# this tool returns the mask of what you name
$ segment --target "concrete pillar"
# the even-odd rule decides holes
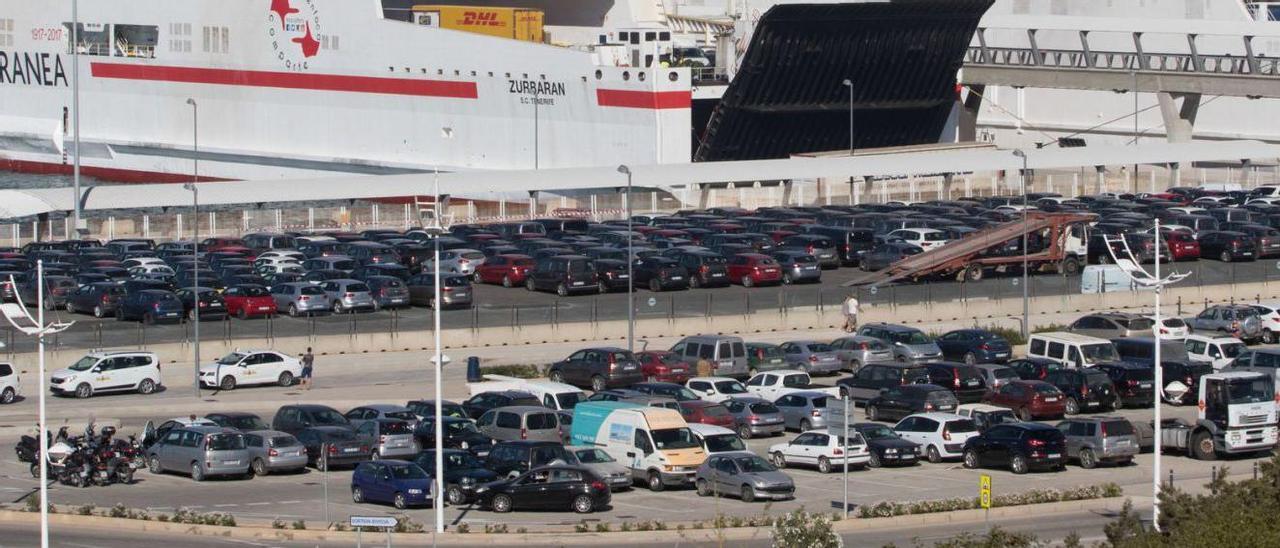
[[[1072,180],[1071,189],[1069,197],[1074,198],[1078,197],[1080,193],[1079,190],[1079,173],[1072,173]]]
[[[957,138],[958,142],[971,142],[976,141],[976,125],[982,100],[982,96],[985,91],[985,85],[969,85],[969,91],[959,112]]]
[[[856,188],[854,177],[850,176],[848,180],[849,189],[848,204],[851,205],[856,205]]]
[[[1249,175],[1252,165],[1250,159],[1243,159],[1242,162],[1240,172],[1240,182],[1241,188],[1249,188],[1250,179]]]
[[[781,206],[785,207],[790,205],[791,197],[793,189],[793,185],[792,181],[788,180],[782,182],[782,195]]]
[[[863,196],[862,203],[869,203],[873,201],[874,193],[873,183],[874,179],[870,176],[863,176]]]
[[[1175,187],[1180,186],[1181,174],[1180,163],[1174,162],[1169,164],[1170,174],[1170,187]]]
[[[537,216],[538,204],[538,191],[529,191],[528,212],[530,219],[531,219]]]
[[[1167,141],[1172,142],[1188,142],[1192,140],[1193,128],[1200,104],[1201,94],[1193,93],[1178,93],[1160,92],[1156,94],[1160,111],[1166,129]],[[1177,100],[1181,100],[1181,105],[1178,104]]]
[[[1099,194],[1103,192],[1105,188],[1105,180],[1106,170],[1105,166],[1095,166],[1096,174],[1096,185],[1094,194]]]
[[[699,184],[695,186],[699,193],[699,209],[705,209],[709,207],[711,197],[710,193],[711,189],[709,185]]]

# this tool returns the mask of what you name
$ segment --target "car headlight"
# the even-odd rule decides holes
[[[467,441],[461,441],[459,445],[460,448],[464,450],[469,449],[470,445]]]
[[[419,495],[423,493],[423,489],[410,488],[412,489],[408,489],[408,493],[412,495]]]
[[[894,448],[888,448],[883,452],[886,454],[895,455],[898,453],[898,449]]]
[[[488,491],[488,487],[482,486],[481,486],[476,489],[476,493],[478,494],[483,493]]]
[[[476,483],[475,478],[471,477],[464,477],[460,479],[459,483],[463,485],[472,485]]]

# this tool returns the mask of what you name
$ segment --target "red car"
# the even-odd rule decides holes
[[[273,297],[265,287],[258,285],[240,285],[227,289],[223,294],[227,315],[235,315],[241,319],[262,316],[274,316],[277,312],[277,306]]]
[[[1060,418],[1065,415],[1066,399],[1063,393],[1053,385],[1043,381],[1019,380],[1005,383],[997,391],[987,393],[983,399],[985,403],[1013,409],[1023,421],[1028,421],[1038,418]]]
[[[698,423],[724,427],[735,430],[735,418],[722,404],[701,400],[679,401],[681,413],[687,423]]]
[[[1201,258],[1200,244],[1193,235],[1180,231],[1166,233],[1163,237],[1170,250],[1173,261],[1194,260]]]
[[[528,273],[535,265],[535,260],[526,255],[518,254],[503,254],[488,258],[482,265],[476,268],[476,275],[481,283],[501,284],[505,287],[517,287],[522,286]]]
[[[747,288],[756,285],[777,284],[782,282],[782,270],[777,261],[766,255],[755,253],[740,253],[729,259],[727,269],[731,283],[738,283]]]
[[[221,251],[227,248],[233,248],[247,249],[243,240],[237,238],[223,237],[207,238],[201,244],[201,248],[210,252],[217,251]]]
[[[683,385],[690,377],[689,367],[677,354],[667,351],[645,351],[634,354],[641,365],[642,374],[648,382],[669,382]]]

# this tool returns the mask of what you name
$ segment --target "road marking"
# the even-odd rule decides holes
[[[279,501],[276,503],[281,504],[297,504],[302,502],[304,501],[298,500],[288,500],[284,501]]]
[[[254,503],[247,503],[246,506],[265,506],[275,504],[271,502],[256,502]]]
[[[240,504],[236,504],[234,503],[232,504],[216,504],[212,506],[215,508],[223,508],[236,507],[240,506]]]

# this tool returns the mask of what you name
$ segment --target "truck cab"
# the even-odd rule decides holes
[[[1205,375],[1201,378],[1198,403],[1199,410],[1197,422],[1193,425],[1174,419],[1162,424],[1161,444],[1166,449],[1184,450],[1192,458],[1200,460],[1214,460],[1218,455],[1270,451],[1278,442],[1278,413],[1274,379],[1270,375],[1249,371],[1226,371]]]

